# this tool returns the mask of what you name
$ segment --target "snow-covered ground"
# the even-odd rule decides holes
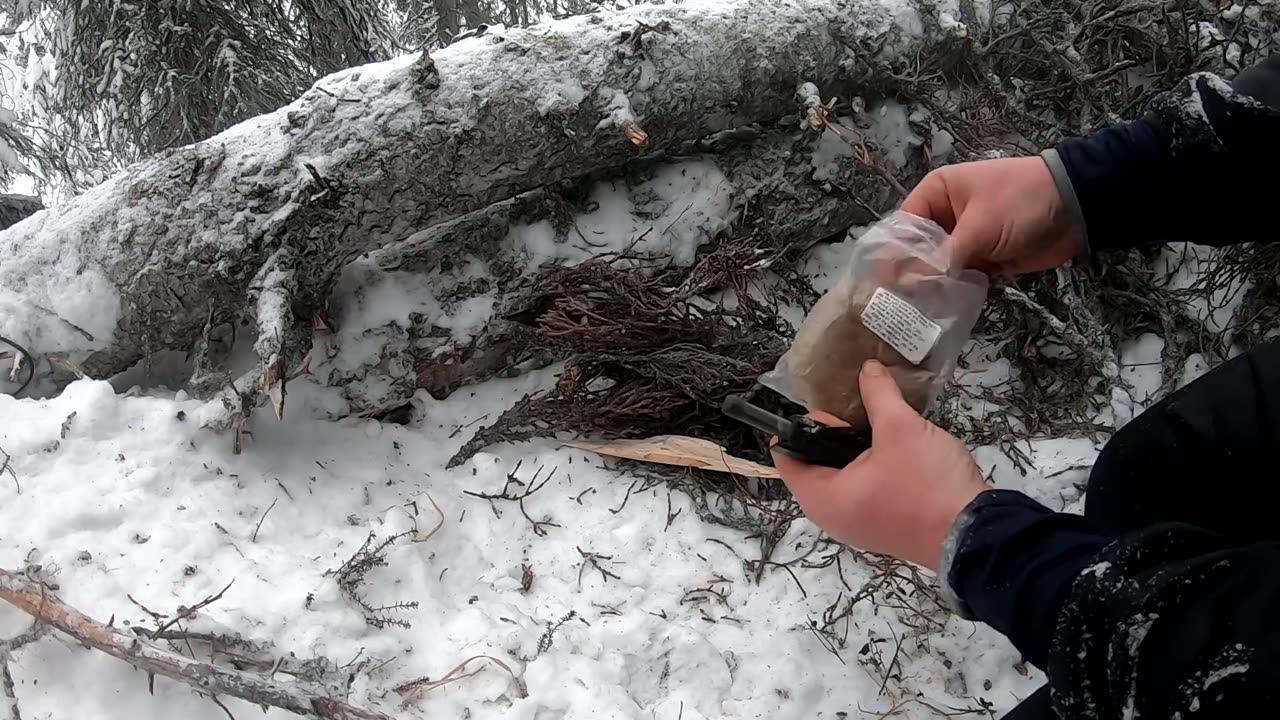
[[[761,539],[702,521],[689,497],[662,484],[641,491],[636,474],[550,440],[494,447],[451,471],[444,463],[476,428],[555,377],[555,366],[517,378],[490,380],[437,402],[422,394],[411,427],[336,416],[346,407],[340,391],[304,378],[289,385],[288,416],[280,423],[264,407],[254,418],[246,452],[234,456],[230,437],[197,427],[198,402],[169,392],[123,392],[120,383],[82,380],[51,400],[0,398],[0,443],[12,472],[0,472],[0,568],[41,564],[67,603],[104,622],[155,627],[144,607],[169,615],[235,583],[186,627],[231,632],[298,658],[324,657],[354,673],[349,700],[399,717],[522,718],[924,718],[963,710],[997,717],[1044,681],[990,628],[929,609],[927,598],[858,592],[882,580],[880,567],[826,542],[807,520],[793,523],[761,574],[747,562],[761,558]],[[183,684],[157,677],[151,694],[145,674],[53,632],[17,650],[8,661],[22,718],[223,718],[224,711]],[[436,312],[442,326],[469,333],[488,316],[489,305],[448,312],[436,299],[431,277],[361,268],[359,296],[338,297],[346,334],[400,322],[412,311]],[[1022,489],[1056,509],[1077,510],[1096,447],[1086,440],[1042,440],[1025,447],[1034,467],[1024,475],[994,447],[974,450],[984,472],[999,486]],[[701,197],[694,226],[677,224],[682,218],[602,189],[599,215],[581,217],[580,228],[634,238],[653,228],[655,247],[672,251],[707,238],[706,229],[732,211],[720,184],[671,185],[674,195]],[[369,625],[329,572],[340,567],[372,534],[379,540],[417,529],[393,544],[360,588],[371,605],[415,604],[384,615],[402,624]],[[1138,406],[1158,383],[1160,341],[1150,336],[1120,348]],[[394,687],[424,676],[437,679],[477,654],[498,659],[520,678],[528,697],[498,663],[481,659],[464,668],[469,675],[403,703]],[[825,289],[841,270],[848,243],[820,247],[806,268]],[[533,260],[581,258],[530,228],[513,237]],[[1008,379],[1008,364],[978,354],[960,381],[996,385]],[[487,500],[467,493],[501,493],[510,476],[529,486],[546,482],[522,504]],[[25,614],[0,603],[0,637],[12,637],[30,623]],[[830,638],[814,632],[826,613],[846,610]],[[235,717],[257,717],[259,709],[222,697]]]
[[[977,707],[984,699],[1000,712],[1036,687],[1038,675],[1015,672],[1018,654],[986,627],[953,618],[923,634],[904,625],[904,613],[865,600],[854,606],[840,658],[825,649],[807,625],[872,578],[876,570],[846,554],[838,568],[768,568],[758,583],[743,561],[760,557],[759,540],[700,521],[687,496],[661,486],[626,497],[634,476],[604,468],[599,458],[546,441],[496,448],[451,471],[443,463],[468,435],[453,430],[501,409],[542,381],[548,371],[518,379],[493,381],[428,407],[421,427],[309,418],[303,407],[321,405],[327,390],[296,382],[291,398],[294,415],[282,423],[260,413],[248,451],[232,456],[229,441],[178,417],[198,402],[117,394],[106,382],[81,381],[51,401],[0,399],[0,440],[16,475],[0,486],[0,565],[14,569],[34,561],[53,569],[64,600],[97,619],[136,624],[152,620],[127,595],[153,610],[170,613],[236,583],[203,613],[221,625],[300,657],[323,656],[342,664],[359,657],[382,667],[356,680],[351,699],[404,716],[550,718],[875,717],[914,697],[939,707]],[[121,662],[53,634],[15,652],[11,665],[23,718],[223,717],[222,711],[181,684],[159,678],[150,697],[145,676]],[[391,614],[412,627],[371,628],[325,572],[338,567],[373,533],[382,538],[417,527],[423,537],[440,521],[442,529],[418,543],[408,536],[394,545],[364,586],[373,605],[416,601],[417,608]],[[1001,484],[1032,488],[1039,497],[1074,497],[1093,450],[1089,443],[1055,441],[1035,444],[1038,473],[1023,479],[992,453],[978,452]],[[530,695],[517,700],[510,677],[496,666],[427,694],[405,711],[389,688],[424,675],[436,678],[477,653],[498,657],[522,677]],[[525,482],[555,472],[549,483],[524,503],[530,519],[556,523],[537,532],[514,503],[489,503],[465,492],[499,493],[510,471]],[[834,548],[814,549],[818,530],[804,521],[795,523],[773,558],[780,563],[808,553],[815,562]],[[907,638],[886,687],[866,666],[869,643],[889,664],[897,638]],[[23,614],[4,605],[0,627],[10,637],[28,622]],[[572,613],[542,653],[538,645],[548,626]],[[902,717],[929,717],[929,708],[908,702]],[[226,700],[239,718],[258,710]]]
[[[834,552],[807,521],[795,522],[772,556],[777,563],[809,556],[787,569],[769,565],[760,577],[744,561],[760,558],[760,539],[701,521],[687,495],[661,485],[639,493],[629,470],[608,469],[599,457],[544,441],[495,447],[452,471],[444,463],[476,426],[554,377],[555,367],[518,378],[486,382],[443,401],[422,400],[422,421],[410,427],[327,417],[343,403],[335,391],[303,380],[290,385],[290,414],[283,423],[260,410],[246,453],[233,456],[229,437],[199,429],[191,417],[200,403],[178,397],[119,393],[107,382],[81,381],[51,400],[16,400],[0,394],[0,441],[15,476],[0,476],[0,567],[19,568],[32,561],[50,568],[64,600],[99,620],[154,625],[138,604],[169,614],[235,583],[201,620],[300,657],[321,657],[358,669],[350,699],[403,717],[642,718],[795,718],[934,717],[936,709],[989,707],[998,716],[1043,682],[1003,638],[984,626],[937,613],[938,624],[883,596],[861,599],[836,627],[846,642],[833,654],[809,627],[876,577],[878,569],[845,551],[838,566],[812,567]],[[151,696],[143,673],[53,633],[15,652],[10,665],[23,718],[223,717],[223,711],[182,684],[159,678]],[[1029,445],[1035,469],[1024,476],[995,448],[976,448],[978,460],[997,485],[1025,490],[1056,509],[1076,510],[1095,447],[1085,440],[1044,440]],[[418,528],[393,546],[362,587],[372,605],[414,602],[418,607],[388,614],[410,626],[370,627],[328,573],[353,555],[371,533],[381,539]],[[529,689],[522,699],[508,674],[487,660],[467,667],[479,673],[424,694],[406,708],[391,687],[424,676],[438,678],[473,655],[490,655],[508,664]],[[1161,346],[1145,338],[1124,349],[1131,382],[1148,385]],[[466,495],[501,492],[509,472],[525,483],[551,478],[524,506]],[[0,606],[0,634],[11,637],[28,623],[25,614]],[[970,368],[966,376],[997,384],[1008,371],[1000,364]],[[259,711],[224,697],[237,718]],[[838,257],[839,245],[820,252]]]

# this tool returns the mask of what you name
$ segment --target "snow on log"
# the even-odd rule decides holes
[[[804,248],[851,225],[864,224],[899,201],[895,189],[857,157],[856,150],[835,131],[795,130],[803,117],[798,107],[793,122],[779,128],[744,127],[710,137],[689,148],[690,154],[632,162],[621,175],[551,185],[426,230],[380,250],[349,267],[335,297],[339,332],[336,355],[313,363],[311,369],[326,384],[343,388],[355,412],[397,406],[421,386],[438,398],[467,383],[536,368],[547,362],[530,333],[527,283],[551,262],[572,264],[594,256],[631,250],[688,266],[718,238],[745,240],[765,249]],[[928,122],[907,128],[909,108],[893,100],[873,101],[861,114],[834,116],[846,137],[859,132],[880,148],[896,149],[894,160],[879,152],[876,161],[909,184],[927,171]]]
[[[42,212],[0,234],[0,334],[20,341],[49,362],[61,382],[77,374],[107,377],[158,351],[207,348],[212,330],[241,322],[270,337],[257,343],[263,368],[236,382],[238,393],[266,391],[302,358],[311,311],[323,306],[342,267],[363,253],[541,187],[623,166],[644,152],[680,149],[718,132],[798,117],[797,86],[811,82],[828,95],[850,96],[868,45],[878,44],[885,57],[913,56],[931,42],[915,12],[892,0],[819,0],[804,3],[741,0],[729,3],[652,6],[567,19],[541,26],[472,38],[437,52],[343,71],[323,79],[296,102],[204,141],[136,164],[62,207]],[[196,357],[196,366],[211,368],[195,387],[228,387],[217,358]]]

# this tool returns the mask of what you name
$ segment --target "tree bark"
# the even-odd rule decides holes
[[[437,37],[441,43],[446,45],[458,35],[460,27],[457,0],[433,0],[435,6],[437,18]]]
[[[467,25],[468,29],[475,29],[482,25],[487,25],[493,21],[480,6],[479,0],[458,0],[459,11]]]
[[[737,238],[752,238],[774,248],[813,244],[853,225],[866,224],[898,203],[898,193],[881,175],[892,174],[911,185],[929,169],[922,152],[912,153],[905,167],[898,167],[879,157],[880,169],[869,167],[851,156],[841,159],[836,169],[816,180],[812,159],[819,132],[749,126],[708,138],[683,148],[687,155],[669,156],[631,163],[627,175],[643,179],[664,165],[686,157],[714,163],[735,191],[735,221],[722,235]],[[517,374],[550,361],[532,348],[530,326],[506,319],[528,313],[519,277],[501,278],[495,283],[501,290],[494,319],[477,339],[460,344],[446,332],[424,320],[408,328],[390,327],[382,339],[381,357],[354,371],[328,368],[323,364],[313,367],[327,384],[344,387],[356,412],[397,406],[420,387],[441,399],[460,387],[495,375]],[[372,253],[374,264],[388,270],[439,273],[463,256],[475,258],[493,268],[502,261],[511,227],[575,214],[574,199],[584,195],[581,185],[587,180],[545,187],[435,227]],[[560,241],[570,240],[571,228],[560,231]],[[487,286],[471,291],[472,296],[492,289]]]
[[[436,54],[352,69],[326,78],[288,107],[237,126],[213,138],[137,164],[59,209],[42,212],[0,234],[0,334],[17,339],[38,355],[67,358],[49,367],[105,378],[158,351],[198,349],[197,366],[218,365],[201,351],[214,328],[255,320],[262,370],[235,386],[242,396],[283,377],[306,349],[309,311],[324,304],[339,270],[357,255],[532,190],[622,165],[654,150],[680,148],[717,132],[793,116],[797,83],[811,80],[828,95],[852,96],[871,46],[886,56],[907,57],[947,39],[901,31],[890,3],[873,0],[818,0],[802,4],[763,0],[740,0],[720,6],[649,6],[468,39]],[[225,387],[229,379],[210,371],[208,388]]]
[[[38,197],[16,194],[0,194],[0,230],[7,228],[43,209],[44,205]]]

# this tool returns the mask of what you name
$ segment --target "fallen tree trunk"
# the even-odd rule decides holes
[[[393,323],[368,330],[380,351],[332,365],[311,366],[327,384],[345,387],[356,411],[393,407],[421,387],[440,399],[459,386],[497,375],[515,374],[553,359],[531,333],[539,310],[530,306],[530,272],[513,237],[538,222],[553,226],[556,244],[571,246],[585,242],[578,219],[589,219],[596,204],[589,179],[534,191],[436,227],[374,253],[370,264],[394,272],[415,272],[429,278],[437,297],[457,296],[462,302],[497,290],[493,316],[477,336],[458,339],[439,318],[411,312],[409,324]],[[853,225],[866,223],[901,201],[900,192],[884,178],[896,175],[910,185],[929,168],[927,132],[913,137],[899,165],[877,151],[865,163],[836,132],[778,130],[750,127],[723,134],[689,147],[689,156],[669,156],[630,163],[623,178],[600,181],[633,197],[644,195],[657,174],[702,170],[732,197],[719,237],[758,248],[756,256],[736,254],[739,265],[697,275],[704,291],[734,287],[728,275],[764,277],[778,257],[798,258],[806,248]],[[634,237],[623,236],[621,245],[638,238],[637,253],[657,245],[665,258],[683,255],[685,240],[666,237],[682,212],[705,212],[706,200],[674,198],[657,215],[637,224]],[[881,106],[873,105],[870,111],[838,119],[844,137],[866,137],[872,145],[888,143],[878,136],[872,119]],[[493,278],[477,284],[470,263],[480,263]],[[371,272],[357,282],[366,287],[380,280]],[[702,250],[711,251],[717,243],[709,236]],[[621,251],[617,238],[605,238]],[[596,255],[607,250],[588,248]],[[684,264],[696,262],[691,254]]]
[[[0,334],[18,339],[40,356],[63,353],[71,360],[53,367],[103,378],[163,349],[195,350],[204,390],[228,385],[217,357],[207,357],[212,329],[254,318],[263,369],[236,384],[244,397],[259,385],[276,390],[290,365],[305,350],[309,312],[323,304],[341,267],[359,254],[532,189],[621,165],[648,151],[683,147],[710,134],[795,113],[797,84],[812,81],[826,93],[848,96],[870,45],[889,57],[912,56],[943,40],[906,28],[917,20],[878,0],[830,0],[800,4],[765,0],[743,0],[716,6],[659,6],[575,18],[529,29],[468,39],[437,53],[344,71],[322,80],[294,104],[201,142],[137,164],[61,208],[41,213],[0,234]]]

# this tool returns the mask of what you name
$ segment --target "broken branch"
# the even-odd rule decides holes
[[[354,706],[306,683],[281,684],[259,674],[226,668],[202,662],[162,649],[139,637],[135,637],[93,619],[64,603],[45,586],[25,573],[0,569],[0,598],[85,645],[124,661],[149,674],[164,676],[187,684],[200,694],[232,696],[254,704],[280,708],[305,717],[350,720],[392,720],[387,714]]]
[[[234,583],[234,578],[220,591],[216,594],[208,597],[189,608],[183,607],[179,607],[178,613],[170,620],[157,628],[152,634],[151,639],[157,639],[160,635],[163,632],[202,609],[222,598],[225,593]]]

